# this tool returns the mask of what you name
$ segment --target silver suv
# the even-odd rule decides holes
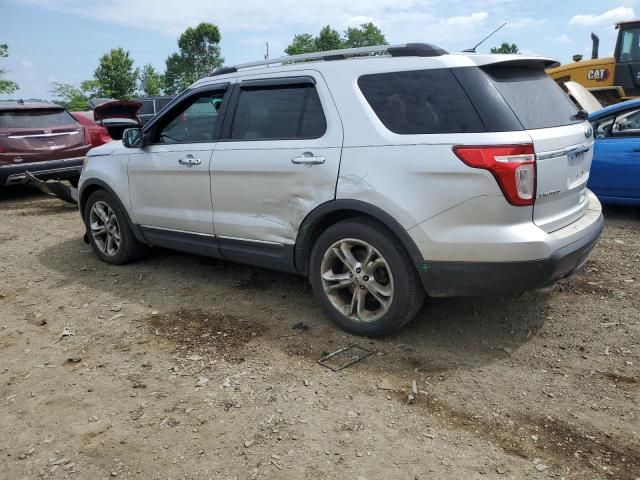
[[[161,246],[308,276],[324,312],[345,330],[367,336],[388,334],[408,322],[420,308],[425,297],[510,294],[548,287],[582,266],[603,229],[601,205],[586,187],[593,153],[593,130],[582,114],[544,71],[553,60],[515,55],[450,54],[429,44],[407,44],[301,55],[218,69],[179,95],[142,129],[128,129],[123,139],[89,151],[79,186],[79,202],[89,241],[102,261],[119,265],[139,258],[149,246]]]

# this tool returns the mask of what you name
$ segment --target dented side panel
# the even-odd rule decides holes
[[[212,191],[214,210],[214,228],[217,236],[293,245],[303,219],[317,206],[334,198],[342,147],[342,125],[337,111],[321,75],[314,71],[299,71],[295,75],[308,75],[316,78],[316,85],[327,123],[326,133],[320,138],[307,140],[229,141],[218,143],[214,150],[211,163]],[[322,159],[322,163],[314,164],[295,163],[291,160],[307,156]]]

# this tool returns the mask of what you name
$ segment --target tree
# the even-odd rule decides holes
[[[386,45],[387,43],[385,36],[375,24],[370,22],[365,24],[362,24],[360,28],[350,27],[346,30],[345,35],[344,44],[345,48],[354,48],[381,45]]]
[[[10,94],[18,90],[19,88],[18,84],[10,80],[7,80],[3,78],[6,72],[2,69],[0,69],[0,94]],[[8,58],[8,44],[0,44],[0,58]]]
[[[380,45],[387,44],[386,38],[379,28],[374,24],[370,22],[357,27],[349,27],[342,36],[328,25],[321,30],[318,36],[314,37],[311,34],[305,33],[295,35],[292,42],[285,50],[286,55],[292,55],[324,51]]]
[[[99,86],[97,93],[101,96],[119,99],[126,99],[134,96],[139,75],[139,70],[133,68],[133,61],[128,52],[121,48],[116,48],[105,54],[100,58],[98,68],[95,70],[94,77]]]
[[[166,59],[165,82],[165,93],[175,94],[184,89],[200,78],[209,74],[214,70],[222,65],[224,61],[220,54],[220,44],[221,36],[218,27],[210,23],[201,23],[194,28],[189,27],[181,34],[178,40],[179,53],[173,53]]]
[[[140,89],[143,94],[151,96],[160,95],[162,91],[164,80],[163,76],[157,72],[151,64],[143,65],[140,76]]]
[[[318,36],[315,40],[316,51],[327,51],[340,49],[344,47],[343,41],[339,33],[328,25],[323,27]]]
[[[293,40],[291,44],[284,50],[287,55],[295,55],[307,53],[311,53],[316,51],[316,47],[315,38],[310,34],[304,33],[295,35]]]
[[[95,80],[86,80],[81,83],[79,88],[67,83],[54,82],[50,91],[55,97],[55,103],[60,104],[70,111],[82,111],[90,108],[88,103],[90,99],[96,97],[99,86]]]
[[[495,47],[491,48],[491,53],[494,54],[517,54],[519,53],[519,49],[516,44],[510,44],[506,42],[503,42],[500,47]]]

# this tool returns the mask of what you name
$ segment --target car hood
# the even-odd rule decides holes
[[[603,108],[599,101],[595,97],[594,95],[581,85],[573,81],[566,81],[564,84],[575,101],[579,103],[583,110],[590,114],[600,110]]]
[[[137,120],[137,114],[142,106],[142,103],[136,101],[122,100],[116,100],[97,105],[94,109],[94,119],[98,121],[115,118],[123,118]]]
[[[104,156],[126,154],[128,149],[124,146],[121,140],[114,140],[98,147],[90,149],[87,156],[92,157]]]

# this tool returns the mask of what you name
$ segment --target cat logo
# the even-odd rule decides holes
[[[591,81],[603,82],[607,80],[609,78],[610,74],[608,69],[592,69],[588,71],[587,75],[587,79]]]

